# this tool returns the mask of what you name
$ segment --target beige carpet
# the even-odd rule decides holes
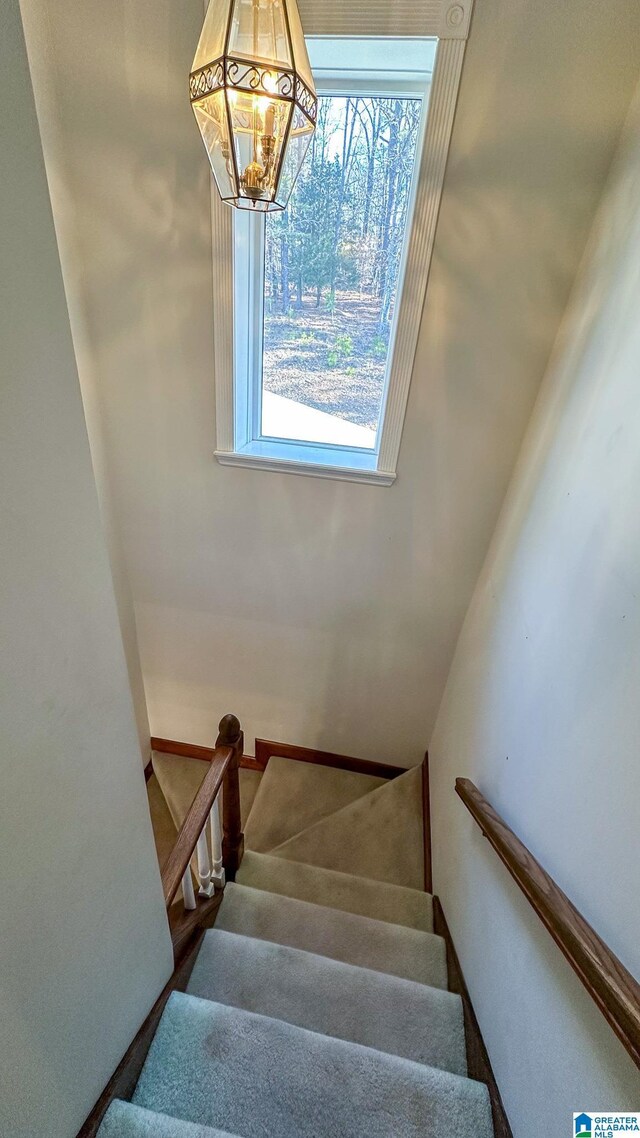
[[[425,892],[288,860],[253,851],[246,850],[236,877],[237,883],[336,909],[428,932],[433,932],[432,896]]]
[[[176,827],[181,826],[198,789],[209,767],[209,763],[205,761],[153,751],[152,760],[157,781]],[[239,776],[242,826],[246,823],[263,775],[259,772],[240,768]]]
[[[446,943],[440,936],[280,895],[276,898],[270,893],[238,884],[227,884],[215,928],[329,957],[335,960],[440,988],[447,989]]]
[[[422,768],[417,767],[390,781],[306,829],[301,833],[269,851],[271,855],[416,889],[424,889],[424,842],[422,800]],[[282,796],[274,792],[274,798],[282,803]]]
[[[135,1105],[176,1119],[171,1138],[184,1138],[184,1120],[203,1126],[200,1138],[212,1138],[208,1128],[217,1128],[245,1138],[445,1138],[490,1138],[493,1132],[487,1088],[483,1084],[435,1067],[293,1025],[282,1020],[178,992],[171,993],[133,1095]],[[168,1133],[157,1125],[152,1134]]]
[[[175,844],[179,829],[209,766],[209,762],[155,752],[152,756],[154,773],[147,784],[147,793],[158,860],[161,870]],[[242,824],[247,820],[262,776],[259,772],[241,769],[239,773]],[[191,865],[194,882],[197,886],[197,861],[194,855]],[[182,889],[176,894],[176,900],[182,899]]]
[[[314,824],[383,785],[385,781],[375,777],[274,756],[269,761],[254,802],[254,809],[245,830],[245,848],[261,852],[267,852]]]
[[[242,808],[250,841],[277,847],[269,853],[247,850],[235,884],[227,884],[214,929],[204,939],[186,994],[173,992],[165,1008],[131,1104],[113,1103],[100,1129],[100,1138],[227,1138],[231,1136],[297,1138],[468,1138],[492,1138],[491,1112],[486,1086],[468,1078],[461,998],[449,992],[445,941],[432,930],[432,898],[423,891],[422,770],[418,768],[389,781],[275,758],[262,779],[252,771],[241,771]],[[207,768],[207,764],[158,754],[149,793],[159,857],[170,845]]]
[[[368,1046],[461,1075],[467,1074],[461,997],[447,991],[261,939],[239,935],[216,928],[207,932],[187,989],[190,994],[279,1019],[317,1032]]]
[[[164,865],[174,845],[178,832],[157,779],[154,773],[147,783],[147,793],[157,855],[160,868]]]

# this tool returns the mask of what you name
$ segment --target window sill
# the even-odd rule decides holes
[[[236,451],[215,450],[215,456],[220,464],[283,472],[321,478],[388,486],[395,482],[396,472],[378,470],[377,466],[378,456],[344,448],[339,449],[273,441],[255,441]]]

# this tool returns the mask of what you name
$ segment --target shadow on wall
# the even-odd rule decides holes
[[[461,774],[472,779],[630,971],[640,976],[638,911],[628,901],[637,894],[639,771],[637,760],[640,617],[640,520],[637,509],[640,483],[638,363],[640,359],[640,212],[638,208],[640,91],[612,174],[505,507],[461,635],[431,747],[436,891],[441,895],[514,1133],[527,1133],[527,1120],[535,1113],[538,1127],[550,1129],[589,1102],[609,1102],[612,1109],[630,1109],[638,1100],[638,1072],[455,797],[453,779]]]
[[[421,760],[435,717],[458,633],[480,568],[562,311],[589,217],[611,152],[611,133],[630,74],[631,46],[609,65],[610,48],[622,39],[598,0],[570,0],[562,6],[478,0],[461,92],[396,484],[389,489],[217,467],[212,457],[215,436],[208,169],[187,99],[186,79],[203,17],[200,0],[176,7],[163,0],[83,4],[61,0],[45,32],[54,41],[45,61],[61,126],[55,137],[54,175],[77,235],[89,333],[94,349],[119,518],[134,601],[153,734],[210,742],[222,710],[234,709],[250,732],[404,764]],[[34,0],[23,0],[34,25],[43,18]]]

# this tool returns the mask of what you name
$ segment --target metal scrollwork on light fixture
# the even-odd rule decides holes
[[[211,0],[190,76],[191,102],[221,198],[236,207],[266,212],[285,208],[315,127],[317,112],[317,97],[295,0]]]
[[[218,61],[215,65],[202,68],[197,72],[191,74],[190,79],[190,97],[192,102],[205,96],[223,86],[224,80],[224,66],[222,61]]]

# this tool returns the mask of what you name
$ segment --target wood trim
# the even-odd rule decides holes
[[[456,782],[456,791],[507,869],[522,891],[576,974],[635,1063],[640,1068],[640,985],[576,908],[565,894],[470,780],[458,778]]]
[[[239,763],[240,768],[254,771],[258,773],[263,773],[264,769],[262,765],[256,761],[254,757],[246,755],[243,755]]]
[[[263,771],[270,757],[274,756],[346,770],[386,779],[393,779],[406,772],[407,768],[347,756],[268,740],[255,739],[255,761]]]
[[[172,991],[185,991],[207,928],[213,927],[223,895],[221,890],[213,898],[205,900],[199,899],[196,910],[186,912],[181,903],[176,903],[168,913],[176,964],[174,972],[105,1088],[94,1108],[78,1133],[77,1138],[95,1138],[107,1108],[115,1098],[130,1100],[140,1075],[164,1008]]]
[[[94,1138],[97,1134],[103,1117],[110,1103],[116,1098],[130,1100],[140,1075],[159,1022],[169,997],[173,991],[185,991],[204,935],[204,929],[192,931],[192,935],[184,944],[184,950],[168,983],[160,995],[122,1059],[94,1107],[78,1133],[77,1138]]]
[[[492,1111],[495,1138],[513,1138],[510,1126],[473,1007],[441,903],[438,897],[433,897],[434,932],[445,939],[449,989],[461,997],[463,1008],[468,1074],[470,1078],[484,1082],[488,1087]]]
[[[426,893],[433,893],[432,848],[431,816],[430,807],[430,785],[429,762],[429,754],[426,750],[422,768],[422,792],[423,814],[424,848],[424,888]]]
[[[200,786],[180,830],[174,846],[162,869],[161,874],[165,900],[167,907],[171,905],[180,886],[184,874],[190,862],[200,835],[207,822],[212,806],[223,784],[225,775],[233,760],[234,752],[232,747],[226,746],[218,749]]]
[[[161,876],[166,905],[169,909],[191,860],[199,838],[207,824],[211,810],[220,790],[224,785],[224,793],[222,802],[223,826],[222,850],[227,879],[233,881],[243,853],[244,841],[241,824],[238,767],[243,750],[244,737],[238,720],[233,714],[228,714],[220,721],[219,732],[210,765],[195,796],[179,832],[174,846],[161,871]]]
[[[211,762],[214,754],[214,748],[155,737],[151,737],[151,744],[152,750],[184,757],[198,759]]]
[[[211,762],[214,754],[214,748],[155,737],[151,737],[151,748],[159,752]],[[262,773],[265,768],[257,762],[253,756],[242,755],[239,764],[240,768],[252,770]]]
[[[242,829],[239,778],[239,763],[243,750],[244,737],[240,731],[235,743],[233,757],[226,771],[222,804],[222,856],[227,882],[233,882],[243,857],[244,849],[244,835]],[[225,741],[222,732],[224,719],[221,724],[221,734],[218,738],[217,745]],[[226,719],[233,720],[233,716]]]
[[[153,775],[153,767],[152,762],[150,759],[144,769],[145,782],[147,785]]]
[[[247,769],[262,773],[266,768],[269,758],[273,755],[280,757],[342,769],[386,779],[393,779],[406,772],[408,768],[303,747],[256,738],[255,744],[256,756],[243,755],[238,765],[243,769]],[[213,748],[156,737],[152,737],[151,742],[152,749],[161,752],[211,762],[215,753]]]
[[[201,930],[211,927],[214,923],[224,895],[224,890],[218,890],[212,898],[207,899],[196,896],[197,906],[195,910],[186,910],[182,901],[175,902],[169,911],[169,921],[175,960],[179,960],[187,949],[194,936]]]

